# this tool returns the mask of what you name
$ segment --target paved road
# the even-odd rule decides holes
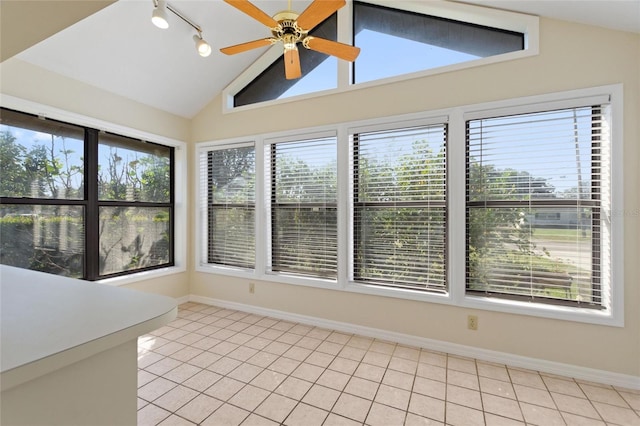
[[[556,241],[544,240],[533,238],[532,241],[536,246],[536,253],[544,256],[545,254],[543,248],[547,250],[552,258],[560,259],[564,263],[568,263],[576,266],[582,269],[591,270],[591,243],[589,240],[573,241]]]

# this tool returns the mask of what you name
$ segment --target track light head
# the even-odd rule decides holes
[[[164,29],[169,28],[169,23],[167,17],[167,9],[165,0],[157,0],[157,4],[154,8],[151,19],[153,24],[159,28]]]
[[[196,49],[197,49],[199,55],[203,57],[206,57],[210,55],[212,50],[210,45],[203,39],[201,35],[195,35],[194,34],[193,39],[196,45]]]

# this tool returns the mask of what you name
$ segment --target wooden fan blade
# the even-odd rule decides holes
[[[247,0],[223,0],[227,3],[260,22],[270,28],[278,27],[278,22]]]
[[[231,55],[247,51],[253,49],[261,47],[272,45],[274,40],[270,38],[265,38],[243,43],[236,45],[230,46],[220,49],[221,52],[228,55]]]
[[[285,70],[285,75],[288,80],[300,78],[302,74],[301,71],[299,53],[297,49],[292,49],[290,50],[285,50],[284,54]]]
[[[297,21],[298,26],[306,31],[309,31],[346,4],[346,0],[315,0],[298,16]]]
[[[321,38],[308,36],[304,41],[303,45],[308,48],[319,52],[338,57],[339,58],[351,62],[355,61],[360,52],[360,48],[353,46]]]

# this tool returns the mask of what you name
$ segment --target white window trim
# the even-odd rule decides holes
[[[256,145],[256,177],[264,176],[265,150],[272,141],[296,140],[334,132],[338,139],[338,268],[337,280],[304,277],[281,274],[265,273],[269,248],[269,235],[267,231],[258,232],[256,238],[256,270],[250,271],[210,265],[202,262],[201,253],[198,249],[207,235],[198,217],[203,200],[197,200],[195,233],[196,271],[273,282],[397,298],[515,314],[619,327],[624,326],[624,305],[623,198],[624,194],[623,163],[623,84],[612,85],[463,106],[439,110],[318,127],[293,130],[242,138],[199,143],[196,150],[196,159],[202,149],[220,144],[225,145],[253,140]],[[465,119],[501,110],[510,112],[573,105],[601,97],[609,96],[611,109],[611,181],[612,189],[610,301],[608,309],[598,310],[465,295],[465,220]],[[447,162],[447,222],[448,230],[447,275],[449,293],[443,295],[407,289],[394,289],[352,281],[350,277],[352,241],[353,235],[351,218],[352,206],[350,194],[350,153],[349,134],[355,131],[399,128],[417,123],[432,123],[448,121]],[[256,200],[264,200],[256,205],[256,230],[266,230],[268,225],[268,182],[262,182],[256,186]],[[197,187],[201,178],[195,176]]]
[[[5,94],[0,97],[2,107],[3,107],[60,121],[113,133],[124,136],[175,148],[174,155],[174,266],[145,271],[137,272],[121,276],[93,281],[97,283],[120,286],[179,273],[186,272],[187,258],[187,208],[188,204],[187,183],[187,151],[185,142],[87,116]]]
[[[222,91],[222,110],[223,114],[249,110],[360,89],[456,71],[539,55],[539,18],[536,16],[473,5],[457,3],[445,0],[432,0],[428,1],[410,0],[358,0],[371,4],[434,16],[523,33],[525,37],[525,46],[524,50],[486,57],[474,60],[356,84],[350,84],[352,68],[347,62],[338,59],[337,76],[337,88],[236,107],[233,106],[233,97],[282,55],[282,47],[278,44],[272,46]],[[338,41],[350,44],[352,39],[352,30],[353,2],[348,0],[347,5],[338,11]]]

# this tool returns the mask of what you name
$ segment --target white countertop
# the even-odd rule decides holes
[[[0,265],[0,355],[1,389],[6,390],[30,380],[136,338],[164,325],[177,316],[177,302],[172,298],[101,284],[72,279],[33,271]]]

